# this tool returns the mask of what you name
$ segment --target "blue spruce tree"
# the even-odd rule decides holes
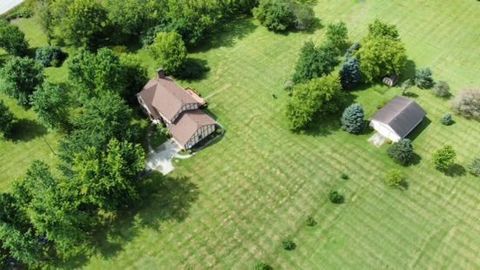
[[[342,68],[340,72],[340,78],[343,90],[351,90],[358,86],[362,81],[362,77],[360,69],[360,63],[358,59],[350,57],[351,58],[347,58],[346,62],[344,63]]]
[[[364,117],[365,117],[364,111],[361,105],[359,104],[353,104],[348,107],[347,107],[343,113],[341,120],[342,124],[342,128],[346,131],[353,134],[360,134],[364,129],[365,125],[365,121]]]

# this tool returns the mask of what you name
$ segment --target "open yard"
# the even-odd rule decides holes
[[[274,269],[425,269],[472,269],[480,267],[478,252],[480,248],[480,180],[459,170],[458,175],[446,176],[434,169],[431,157],[433,151],[450,143],[458,152],[458,163],[465,165],[480,153],[480,123],[456,117],[456,123],[448,128],[439,123],[441,116],[450,110],[450,102],[438,98],[428,91],[415,89],[416,100],[427,111],[429,119],[414,136],[414,146],[421,159],[419,164],[403,169],[388,158],[385,146],[379,149],[366,142],[372,133],[359,136],[350,135],[340,129],[336,119],[319,120],[319,128],[307,134],[296,134],[289,132],[283,110],[287,96],[282,86],[291,76],[298,52],[305,40],[323,41],[324,29],[320,28],[312,33],[273,34],[253,20],[245,19],[233,23],[224,34],[216,36],[206,48],[193,53],[192,57],[206,60],[211,70],[203,80],[181,83],[199,90],[209,101],[209,109],[226,129],[225,138],[191,158],[175,163],[176,171],[157,185],[159,190],[139,212],[119,225],[109,238],[110,243],[104,243],[102,252],[81,264],[88,269],[249,269],[259,260],[272,265]],[[480,3],[472,0],[438,1],[397,0],[385,1],[319,0],[314,9],[324,25],[341,19],[347,23],[352,41],[361,39],[366,33],[368,24],[377,18],[397,25],[411,61],[409,67],[431,67],[436,79],[449,82],[455,93],[464,88],[480,87]],[[54,161],[45,140],[54,144],[57,135],[49,134],[14,143],[0,143],[0,188],[7,189],[11,179],[22,174],[31,160],[37,158]],[[352,93],[370,117],[382,103],[399,94],[400,90],[374,86]],[[408,177],[409,189],[402,191],[384,186],[384,173],[391,168],[400,168]],[[343,205],[334,205],[328,201],[328,192],[333,189],[341,190],[347,198]],[[298,247],[293,251],[285,251],[280,242],[287,237],[293,238]],[[304,222],[309,214],[319,223],[313,227],[307,227]],[[64,69],[48,71],[50,76],[65,76]],[[350,180],[340,179],[342,173],[349,174]],[[32,22],[27,20],[19,22],[23,26]],[[150,66],[152,74],[156,67]],[[27,112],[25,117],[34,117]]]

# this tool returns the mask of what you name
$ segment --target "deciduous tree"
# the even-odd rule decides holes
[[[433,153],[433,159],[436,169],[440,170],[441,171],[447,171],[455,164],[456,154],[452,146],[448,145],[447,145]]]
[[[28,48],[28,44],[25,38],[24,33],[20,31],[20,29],[16,26],[11,24],[7,21],[3,19],[0,19],[0,48],[2,48],[10,54],[18,56],[24,56],[27,52]]]
[[[187,51],[184,42],[179,34],[175,32],[159,32],[156,37],[153,44],[149,47],[151,55],[155,58],[158,66],[163,68],[167,73],[174,74],[180,71],[185,63],[187,55]]]
[[[0,71],[0,90],[10,96],[16,99],[21,106],[28,106],[30,102],[30,97],[37,87],[43,83],[44,77],[42,65],[32,59],[27,58],[13,57],[6,62],[4,67]]]
[[[41,122],[47,127],[53,129],[68,129],[68,115],[69,117],[68,109],[70,104],[67,89],[63,86],[45,82],[32,96],[32,108],[37,114]]]
[[[15,119],[14,116],[4,102],[0,100],[0,133],[7,134],[9,133],[12,127],[14,119]]]
[[[327,113],[336,111],[340,108],[341,87],[338,76],[330,75],[328,76],[314,79],[306,83],[296,85],[293,89],[292,96],[287,105],[287,117],[290,123],[290,128],[293,130],[299,130],[307,128],[317,114],[322,113]]]

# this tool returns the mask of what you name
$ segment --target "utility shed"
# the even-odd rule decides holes
[[[377,131],[378,134],[394,142],[397,142],[407,136],[422,122],[426,115],[426,112],[413,100],[401,96],[397,96],[375,114],[371,119],[370,126]]]

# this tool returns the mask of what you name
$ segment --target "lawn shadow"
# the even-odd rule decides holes
[[[41,136],[47,134],[47,130],[44,126],[40,124],[35,121],[28,119],[17,119],[13,125],[12,129],[6,137],[11,140],[15,142],[20,141],[29,141]]]
[[[425,118],[407,137],[412,141],[414,141],[424,130],[428,128],[428,127],[432,122],[428,117],[425,117]]]
[[[197,80],[201,80],[205,78],[207,73],[210,71],[210,68],[207,61],[203,59],[193,58],[187,58],[185,63],[182,69],[176,77],[180,79],[185,80],[188,82],[196,81]]]
[[[467,171],[466,170],[462,165],[458,164],[453,164],[449,169],[445,171],[445,175],[452,177],[458,177],[466,175]]]
[[[310,126],[306,130],[302,132],[303,134],[311,136],[326,136],[330,135],[334,132],[340,130],[341,128],[340,116],[337,114],[330,114],[332,115],[325,116],[319,117],[321,116],[313,117],[318,120],[311,123]]]
[[[213,49],[223,47],[233,47],[237,42],[245,37],[249,34],[253,32],[257,27],[252,21],[252,19],[248,17],[243,17],[232,21],[222,26],[217,32],[213,34],[201,44],[195,48],[192,48],[191,52],[204,52]]]
[[[414,61],[410,59],[409,58],[406,62],[404,67],[401,72],[401,77],[400,75],[399,81],[403,81],[402,82],[406,80],[411,79],[413,80],[415,77],[416,69],[416,65]]]
[[[100,255],[106,258],[110,258],[116,255],[119,251],[123,250],[124,245],[138,235],[139,231],[143,228],[148,228],[160,231],[163,222],[182,222],[188,217],[191,206],[198,199],[199,195],[198,186],[185,176],[174,177],[161,175],[159,172],[150,172],[142,182],[140,190],[140,196],[141,200],[135,208],[130,209],[120,212],[117,220],[101,228],[96,235],[97,245],[96,247]]]

